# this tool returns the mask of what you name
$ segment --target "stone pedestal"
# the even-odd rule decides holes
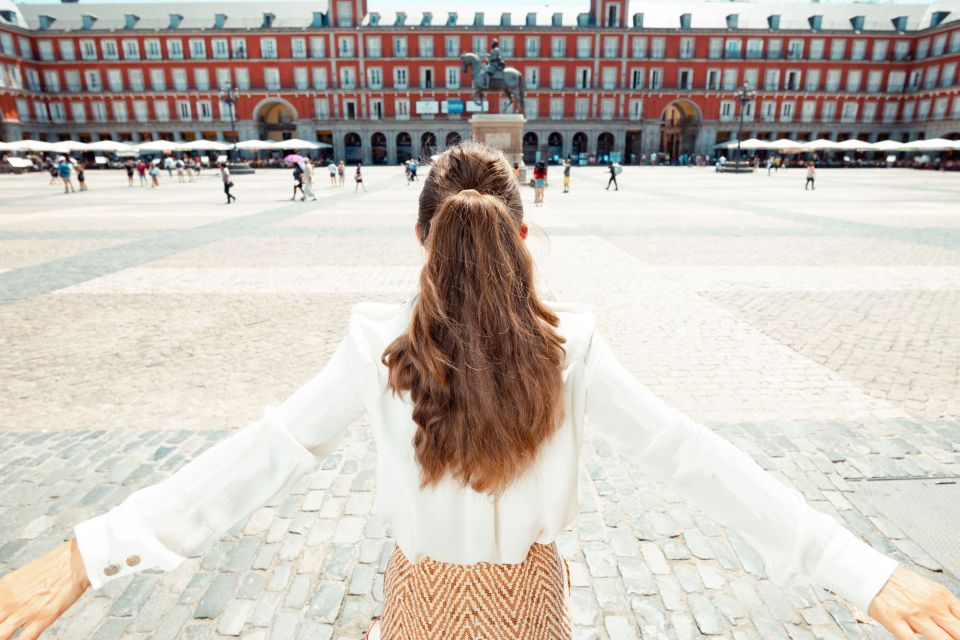
[[[522,114],[476,114],[469,119],[472,129],[473,139],[489,146],[503,151],[510,163],[522,161],[522,147],[523,127],[526,121]]]

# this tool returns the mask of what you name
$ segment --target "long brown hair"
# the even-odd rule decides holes
[[[420,197],[418,225],[428,254],[420,278],[420,290],[408,329],[388,346],[381,357],[389,369],[388,386],[397,394],[408,391],[414,404],[413,419],[418,428],[413,440],[423,487],[437,484],[446,474],[477,491],[498,495],[531,464],[540,445],[555,432],[563,416],[562,389],[563,338],[555,331],[560,319],[535,294],[533,261],[520,234],[524,210],[514,173],[503,154],[477,142],[465,142],[447,150],[432,165]]]

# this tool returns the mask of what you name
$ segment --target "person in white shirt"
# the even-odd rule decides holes
[[[262,417],[213,445],[163,481],[134,492],[112,509],[74,526],[76,537],[0,579],[0,640],[25,627],[21,640],[34,640],[90,587],[97,591],[110,581],[147,569],[173,570],[276,496],[283,495],[335,448],[342,433],[367,413],[377,448],[377,514],[398,542],[385,570],[383,617],[376,624],[385,640],[446,640],[453,619],[475,638],[549,640],[571,637],[568,570],[554,540],[578,515],[578,455],[585,435],[585,419],[653,479],[664,482],[717,523],[737,530],[761,555],[769,578],[779,585],[815,584],[838,593],[902,639],[960,639],[960,601],[945,587],[920,576],[862,541],[828,514],[813,509],[798,492],[762,469],[747,453],[656,397],[619,362],[587,308],[542,300],[537,296],[519,187],[502,152],[467,141],[440,154],[424,183],[415,233],[427,251],[417,295],[401,304],[359,303],[352,310],[348,329],[325,367],[278,406],[265,408]]]
[[[313,200],[317,200],[314,189],[314,169],[313,160],[308,157],[303,159],[303,184],[304,198],[309,197]]]
[[[337,165],[331,159],[327,167],[329,174],[331,182],[331,187],[337,187],[337,171],[338,173]]]

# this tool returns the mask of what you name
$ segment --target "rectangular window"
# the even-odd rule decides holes
[[[216,84],[217,88],[222,90],[229,86],[232,86],[231,68],[227,67],[218,67],[216,70]]]
[[[158,100],[154,102],[154,112],[156,120],[160,122],[165,122],[169,121],[169,103],[165,100]]]
[[[337,9],[337,22],[338,26],[345,27],[353,26],[352,7],[352,3],[346,1],[338,0],[336,7]]]
[[[784,89],[788,91],[797,91],[801,90],[801,78],[802,74],[799,69],[792,69],[787,71],[784,85]]]
[[[100,123],[107,122],[108,119],[106,105],[103,101],[95,101],[90,103],[92,116],[94,121]]]
[[[73,102],[71,105],[71,117],[74,122],[79,123],[85,123],[87,119],[86,114],[85,103],[81,102]]]
[[[321,58],[325,57],[325,38],[316,36],[310,38],[310,56],[313,58]]]
[[[185,122],[192,120],[192,110],[190,102],[187,100],[178,100],[176,103],[176,108],[179,120]]]
[[[793,120],[795,103],[792,101],[786,101],[781,103],[780,110],[780,122],[790,122]]]
[[[312,71],[313,83],[313,88],[316,90],[323,90],[327,89],[328,83],[327,69],[323,67],[314,67]]]
[[[767,43],[767,58],[775,60],[782,58],[782,44],[783,42],[781,38],[770,38]]]
[[[566,38],[562,36],[554,36],[551,40],[551,56],[554,57],[561,58],[566,56]]]
[[[434,56],[434,47],[433,36],[418,36],[419,57],[430,58]]]
[[[823,101],[821,109],[821,122],[831,122],[835,119],[836,113],[836,101]]]
[[[856,92],[860,91],[862,80],[862,71],[858,69],[849,69],[847,73],[846,92]]]
[[[655,59],[662,59],[665,55],[665,38],[657,37],[651,38],[651,57]]]
[[[831,41],[830,58],[832,60],[840,60],[844,59],[846,48],[846,39],[840,38],[835,38]]]
[[[190,55],[191,59],[206,59],[206,44],[204,39],[195,38],[189,40]]]
[[[305,59],[307,56],[307,46],[305,37],[295,37],[291,39],[291,54],[294,59]]]
[[[138,60],[140,57],[140,52],[139,41],[134,39],[124,39],[123,44],[124,58],[127,60]]]
[[[601,119],[605,120],[609,120],[613,119],[615,112],[615,102],[613,98],[603,98],[601,101]]]
[[[551,80],[551,89],[560,89],[564,88],[565,78],[565,67],[552,67],[550,76]]]
[[[877,106],[877,102],[865,102],[863,106],[862,122],[866,123],[870,123],[874,122],[876,116]]]
[[[113,117],[116,122],[127,122],[128,116],[127,104],[123,101],[116,101],[112,103]]]
[[[209,72],[208,68],[195,68],[193,73],[194,77],[194,88],[201,91],[207,91],[210,89]]]
[[[934,119],[944,119],[947,111],[949,98],[945,96],[937,99],[934,104],[934,111],[933,113]]]
[[[16,102],[18,116],[21,122],[28,122],[32,120],[31,113],[29,107],[29,103],[26,99],[18,98]]]
[[[650,79],[649,86],[651,90],[658,90],[662,88],[662,69],[658,68],[650,69]]]
[[[119,92],[123,91],[123,75],[121,69],[107,69],[107,83],[110,91],[115,92]]]
[[[831,69],[827,71],[825,87],[825,91],[838,91],[840,86],[841,74],[842,73],[840,69]]]
[[[394,88],[400,89],[404,89],[408,88],[408,75],[406,67],[398,67],[394,69]]]
[[[329,101],[325,98],[321,98],[314,101],[315,117],[320,120],[325,120],[329,118]]]
[[[455,66],[448,66],[446,69],[446,87],[449,89],[460,89],[460,68]]]
[[[280,74],[278,68],[264,68],[264,84],[266,89],[275,91],[280,89]]]
[[[354,57],[354,40],[352,36],[342,36],[338,38],[338,55],[341,57],[350,58]]]
[[[915,69],[910,72],[907,88],[911,91],[914,91],[918,89],[920,85],[922,72],[917,69]]]
[[[883,72],[882,70],[872,70],[868,72],[867,89],[868,92],[879,92],[882,86]]]
[[[380,36],[368,36],[366,42],[366,56],[374,58],[378,58],[382,56],[382,41]]]
[[[578,67],[576,71],[576,89],[590,89],[590,67]]]
[[[155,68],[150,70],[151,86],[154,91],[166,91],[166,77],[164,68]]]
[[[693,71],[690,69],[680,69],[678,72],[678,88],[681,90],[688,91],[693,88]]]
[[[913,101],[904,103],[903,107],[902,116],[902,121],[907,122],[912,122],[914,119],[914,115],[916,108],[916,102]]]
[[[384,104],[382,99],[376,98],[378,99],[371,99],[370,104],[370,111],[369,116],[371,120],[382,120],[384,116]]]
[[[949,45],[949,53],[956,53],[960,52],[960,30],[954,30],[950,36]],[[955,98],[954,105],[956,106],[958,102],[958,98]]]
[[[577,36],[577,58],[587,58],[591,57],[592,36]]]
[[[803,58],[804,46],[804,40],[800,39],[791,39],[788,44],[788,51],[787,58],[793,60],[798,60]]]
[[[944,65],[941,79],[940,86],[945,88],[953,86],[957,68],[957,62],[951,62]]]
[[[51,102],[49,105],[51,120],[56,123],[64,123],[66,120],[66,114],[64,108],[63,103],[59,102]]]
[[[815,118],[817,102],[813,100],[805,100],[802,105],[801,120],[804,122],[812,122]]]
[[[857,61],[864,60],[866,56],[867,41],[863,39],[857,39],[852,42],[851,59]]]
[[[382,70],[380,67],[367,67],[367,83],[369,88],[374,89],[381,89],[383,85]]]
[[[601,73],[601,84],[603,89],[608,90],[615,89],[616,85],[617,67],[603,67]]]
[[[408,120],[410,117],[409,99],[397,99],[395,102],[396,119],[401,120]]]
[[[728,38],[725,42],[725,57],[729,59],[741,59],[741,51],[742,41],[737,38]]]
[[[723,43],[723,38],[710,38],[709,42],[709,46],[708,57],[711,59],[718,59],[722,57]]]
[[[743,84],[755,88],[759,88],[759,68],[750,68],[744,69],[743,78]]]
[[[227,38],[216,38],[212,40],[212,56],[216,59],[229,59],[229,44]]]
[[[780,69],[768,69],[765,74],[765,83],[764,87],[766,91],[778,91],[780,88]]]
[[[720,85],[721,71],[718,69],[708,69],[706,77],[705,89],[711,91],[715,91],[720,89]]]
[[[903,61],[909,56],[910,44],[910,40],[896,40],[894,47],[894,57],[896,61]]]
[[[49,40],[41,40],[37,42],[40,60],[47,61],[52,61],[55,59],[53,41]]]
[[[629,103],[629,114],[628,116],[630,120],[639,120],[643,119],[643,99],[631,99]]]
[[[776,101],[763,101],[761,111],[761,120],[768,122],[773,122],[776,118]]]
[[[694,57],[695,51],[695,39],[692,37],[685,37],[680,39],[680,58],[685,59],[690,59]]]
[[[841,113],[841,121],[845,123],[850,123],[855,122],[858,111],[858,104],[854,102],[844,102]]]
[[[60,91],[59,72],[53,69],[44,70],[44,86],[46,91],[50,93],[55,93]]]
[[[903,91],[906,76],[904,71],[890,71],[888,75],[887,86],[887,93],[894,93]]]
[[[525,56],[532,58],[539,57],[540,43],[540,36],[527,36],[525,39]]]
[[[538,101],[534,98],[529,98],[525,101],[524,116],[529,120],[535,120],[538,116]]]
[[[576,98],[575,101],[574,118],[577,120],[586,120],[589,115],[589,100],[586,98]]]
[[[924,78],[924,89],[931,89],[936,87],[937,81],[939,74],[939,65],[936,65],[926,68]]]
[[[176,68],[171,70],[172,78],[172,85],[174,90],[179,91],[187,90],[187,74],[185,69],[180,68]]]
[[[552,97],[550,100],[550,119],[555,120],[559,120],[563,118],[564,112],[564,103],[563,98],[557,97]]]
[[[512,36],[502,36],[499,42],[501,50],[503,56],[508,58],[513,57],[514,53],[514,41]]]
[[[619,51],[619,37],[615,36],[605,36],[603,42],[603,58],[614,58],[618,57]]]
[[[874,40],[873,42],[871,59],[874,61],[885,61],[887,54],[888,40]]]
[[[95,41],[91,40],[81,40],[80,43],[81,58],[84,60],[97,60],[97,53]]]
[[[731,91],[737,89],[738,69],[734,68],[727,68],[723,70],[723,89],[726,91]]]
[[[916,59],[920,60],[928,57],[929,48],[930,42],[929,38],[925,38],[917,41],[916,55]]]
[[[447,57],[458,57],[460,54],[460,40],[459,36],[446,36],[445,41],[445,53]]]
[[[270,59],[277,58],[277,52],[276,39],[272,37],[265,37],[260,39],[261,57]]]
[[[161,41],[158,39],[148,39],[144,41],[145,51],[145,58],[152,60],[161,59],[162,57]]]
[[[535,66],[530,66],[525,69],[525,81],[527,89],[534,89],[538,88],[539,82],[539,67]]]
[[[631,54],[633,58],[647,58],[647,37],[635,37],[632,39]]]
[[[763,52],[763,40],[761,39],[751,38],[747,40],[746,57],[748,59],[761,59]]]
[[[720,103],[720,121],[730,121],[734,119],[735,109],[735,102],[727,100]]]
[[[101,74],[99,70],[86,70],[84,73],[86,87],[88,92],[98,92],[102,90]]]
[[[103,53],[103,58],[106,60],[115,60],[119,59],[119,52],[116,41],[111,39],[109,40],[105,39],[101,41],[101,46]]]
[[[426,89],[430,89],[434,88],[434,80],[433,71],[432,67],[421,67],[420,72],[421,72],[420,79],[420,86]]]
[[[810,60],[820,60],[823,58],[824,44],[824,39],[820,38],[816,38],[809,41],[809,56]]]
[[[297,90],[309,90],[309,70],[305,67],[294,67],[294,85]]]
[[[472,41],[473,39],[473,51],[476,53],[481,54],[486,52],[487,42],[486,36],[478,35],[474,35]]]
[[[393,45],[393,51],[394,57],[407,57],[408,53],[407,48],[407,38],[404,36],[399,36],[394,38]]]
[[[63,61],[73,61],[76,57],[74,41],[67,39],[59,40],[60,56]],[[8,55],[13,55],[7,51],[7,47],[5,45],[4,50]]]
[[[631,70],[631,89],[637,90],[641,90],[644,88],[645,70],[643,67],[636,67]]]
[[[167,54],[169,59],[183,59],[183,54],[182,41],[179,39],[167,39]]]
[[[210,100],[197,100],[197,110],[198,120],[204,122],[209,122],[213,121],[213,117],[212,104]]]
[[[238,67],[234,69],[235,80],[237,88],[243,90],[250,90],[249,70],[245,67]]]

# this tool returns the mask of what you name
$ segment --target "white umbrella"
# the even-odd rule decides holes
[[[236,145],[238,149],[247,149],[251,150],[266,149],[273,149],[277,148],[273,141],[255,140],[244,140],[246,141],[240,142]]]
[[[931,139],[919,140],[908,143],[904,146],[904,150],[911,150],[930,151],[956,149],[960,149],[960,142],[939,138]]]
[[[802,143],[791,139],[783,138],[769,143],[767,148],[773,150],[785,151],[786,150],[796,150],[798,151],[803,149]]]
[[[180,144],[166,140],[156,140],[136,145],[135,146],[136,150],[141,153],[148,152],[159,152],[180,150],[181,146]]]
[[[21,140],[12,142],[7,145],[7,149],[11,151],[32,151],[56,153],[70,153],[70,148],[66,145],[28,139],[29,140]]]
[[[295,138],[294,139],[284,140],[274,143],[273,147],[277,149],[288,150],[315,149],[319,148],[317,143]]]
[[[836,149],[840,150],[868,150],[873,149],[873,145],[871,143],[857,139],[850,139],[837,143]]]
[[[770,143],[756,138],[751,138],[741,142],[739,146],[741,149],[748,150],[764,150],[770,148]],[[734,142],[728,147],[733,148],[737,148],[737,143]]]
[[[93,151],[115,152],[130,151],[134,150],[134,146],[121,142],[107,139],[90,143],[86,145],[86,150]]]
[[[79,141],[71,140],[66,140],[55,143],[56,146],[64,148],[71,150],[84,151],[88,149],[88,144]]]
[[[873,144],[872,147],[874,150],[883,151],[899,151],[905,146],[904,143],[892,140],[885,140]]]
[[[232,148],[232,145],[204,139],[198,139],[181,145],[180,148],[184,150],[222,151]]]
[[[827,139],[817,139],[802,144],[801,147],[804,150],[834,150],[838,148],[838,143]]]

